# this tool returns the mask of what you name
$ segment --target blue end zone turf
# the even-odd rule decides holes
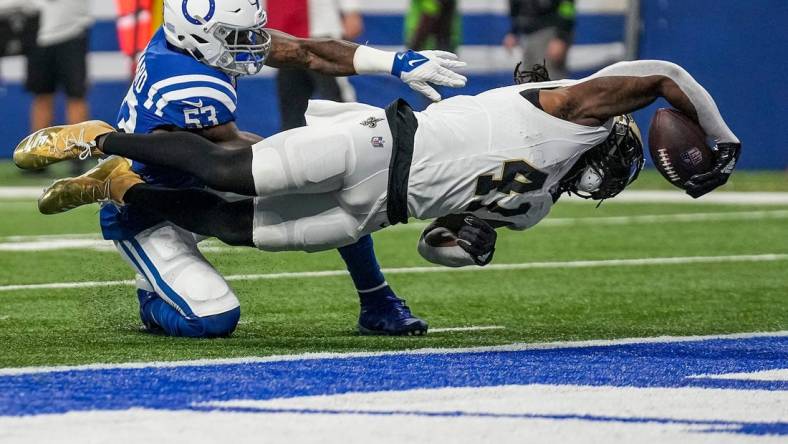
[[[726,338],[693,341],[502,351],[390,354],[344,358],[306,359],[161,367],[64,370],[0,376],[0,416],[15,416],[82,411],[139,408],[170,410],[284,412],[289,410],[205,406],[206,402],[238,400],[259,400],[333,394],[455,387],[487,387],[530,384],[654,388],[702,388],[747,391],[788,391],[788,380],[723,379],[697,376],[741,373],[788,368],[788,336],[766,336],[743,339]],[[550,415],[483,413],[475,412],[467,416],[547,418],[572,420],[687,424],[708,427],[707,431],[730,433],[788,435],[788,423],[703,420],[683,420],[655,417],[610,417],[603,415]],[[433,416],[467,415],[461,412],[410,412],[406,414]],[[298,409],[295,413],[333,414],[331,410]],[[404,414],[398,411],[374,411],[367,414]]]

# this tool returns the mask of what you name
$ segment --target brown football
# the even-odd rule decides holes
[[[649,147],[653,162],[660,173],[671,183],[680,189],[692,176],[710,171],[713,164],[714,155],[711,149],[707,146],[705,134],[698,124],[676,109],[659,109],[652,118],[649,131]]]

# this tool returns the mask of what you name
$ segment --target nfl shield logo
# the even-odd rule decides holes
[[[690,167],[694,167],[698,165],[702,162],[702,156],[703,158],[701,151],[696,147],[694,147],[689,150],[681,153],[680,157],[683,163]]]

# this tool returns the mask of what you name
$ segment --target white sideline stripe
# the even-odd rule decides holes
[[[597,217],[561,218],[547,219],[539,223],[539,227],[596,226],[680,222],[746,221],[788,218],[788,210],[773,210],[771,211],[721,212],[713,213],[686,213],[654,215]],[[100,252],[112,252],[116,251],[111,241],[103,240],[100,236],[93,234],[83,235],[75,234],[67,235],[44,235],[0,237],[0,251],[30,252],[45,251],[57,251],[67,249],[82,249]],[[204,253],[221,253],[246,252],[250,249],[227,246],[214,239],[202,242],[199,249]],[[421,221],[415,221],[410,223],[397,225],[386,229],[395,231],[416,230],[422,230],[429,223]]]
[[[483,267],[476,266],[459,268],[440,267],[436,266],[422,267],[384,268],[383,273],[390,274],[454,273],[546,269],[566,269],[620,266],[675,265],[683,264],[702,263],[751,262],[770,262],[788,260],[788,254],[761,254],[753,255],[707,256],[673,257],[626,259],[541,262],[533,262],[509,264],[494,264]],[[100,281],[5,285],[0,287],[0,292],[27,290],[90,288],[125,285],[135,285],[133,280],[120,280],[118,281]],[[250,281],[347,276],[347,270],[328,270],[326,271],[271,273],[267,274],[232,275],[226,276],[226,281]]]
[[[459,327],[437,328],[433,328],[429,329],[429,333],[459,332],[479,331],[496,330],[501,330],[507,328],[503,326],[469,326],[467,327]]]
[[[0,199],[37,199],[41,194],[45,187],[43,186],[38,187],[30,186],[25,187],[0,187]]]
[[[622,203],[676,203],[699,204],[719,204],[742,205],[784,205],[788,204],[788,192],[739,192],[727,191],[714,193],[704,196],[699,199],[694,199],[682,192],[678,191],[625,191],[620,195],[615,197],[611,202]],[[569,200],[572,201],[583,200],[577,197]]]
[[[15,252],[28,252],[51,251],[56,251],[68,249],[85,249],[97,251],[116,251],[112,241],[80,239],[63,239],[61,240],[46,240],[27,242],[0,242],[0,251]]]
[[[590,347],[600,347],[635,344],[648,344],[678,342],[692,342],[721,339],[747,339],[763,337],[788,337],[788,330],[770,332],[755,332],[692,336],[663,336],[639,338],[604,339],[577,341],[559,341],[536,343],[516,343],[498,346],[455,348],[426,348],[396,351],[336,353],[308,353],[289,355],[276,355],[260,357],[255,356],[235,358],[205,359],[178,361],[165,361],[118,363],[101,363],[70,366],[44,366],[34,367],[0,368],[0,376],[72,371],[84,371],[114,369],[175,368],[189,366],[227,365],[327,359],[345,359],[384,356],[401,355],[451,354],[489,352],[502,352]]]
[[[0,237],[0,242],[35,242],[53,240],[102,240],[101,236],[95,233],[69,233],[67,234],[57,234],[35,235],[16,235]]]
[[[773,381],[788,382],[788,368],[783,369],[776,369],[751,372],[732,373],[722,374],[707,374],[690,376],[690,378],[701,379],[741,380],[756,381]]]

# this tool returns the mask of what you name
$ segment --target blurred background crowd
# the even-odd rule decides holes
[[[463,90],[442,90],[444,96],[473,93],[510,84],[514,67],[521,60],[526,66],[544,62],[553,78],[579,78],[615,61],[637,59],[666,59],[683,65],[711,91],[729,122],[748,148],[740,166],[748,168],[783,170],[788,167],[786,112],[788,92],[784,78],[788,40],[788,1],[776,0],[556,0],[266,0],[270,27],[301,37],[340,37],[387,49],[440,49],[458,52],[468,64],[469,85]],[[0,0],[0,159],[10,157],[14,143],[32,130],[55,124],[96,118],[113,122],[132,75],[136,55],[143,50],[154,30],[161,25],[161,2],[154,0]],[[402,95],[418,109],[429,104],[394,79],[382,76],[335,79],[300,70],[268,70],[239,82],[240,127],[265,135],[304,124],[303,115],[309,97],[363,102],[381,106]],[[645,110],[637,118],[645,125],[651,113]]]

